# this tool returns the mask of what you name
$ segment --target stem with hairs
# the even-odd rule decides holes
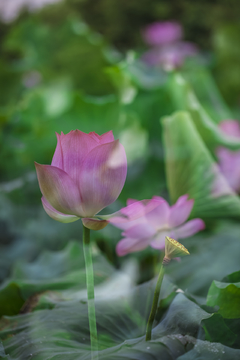
[[[159,296],[163,279],[164,273],[164,266],[162,263],[160,270],[156,286],[154,294],[152,306],[148,321],[147,325],[146,334],[146,338],[145,336],[146,341],[152,340],[151,339],[152,327],[156,314],[158,304]]]
[[[92,256],[90,240],[90,230],[83,225],[83,246],[85,262],[86,274],[87,293],[88,301],[88,308],[89,328],[90,332],[91,350],[91,358],[97,360],[98,358],[98,343],[97,334],[96,317],[95,313],[94,292],[94,276],[93,269]]]

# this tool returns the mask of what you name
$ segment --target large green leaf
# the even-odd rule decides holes
[[[219,314],[214,314],[211,317],[202,321],[202,325],[205,331],[206,336],[206,340],[210,341],[211,342],[218,342],[228,346],[232,346],[234,343],[237,337],[237,335],[233,332],[229,328],[224,321],[223,317]]]
[[[86,281],[85,266],[82,248],[77,242],[70,242],[63,251],[53,252],[45,252],[34,262],[29,264],[23,263],[18,263],[14,268],[12,277],[1,286],[0,291],[0,315],[9,315],[18,314],[21,308],[23,312],[38,306],[39,301],[42,307],[53,307],[56,299],[64,297],[62,295],[54,292],[53,291],[70,289],[75,292],[86,288]],[[109,274],[113,273],[113,268],[102,256],[98,255],[94,257],[94,281],[96,286],[109,278]],[[44,293],[44,300],[41,300],[41,293],[51,289],[49,297]],[[29,299],[25,304],[22,309],[24,302]],[[51,300],[47,302],[48,297]]]
[[[190,114],[186,112],[177,112],[171,116],[163,119],[164,135],[164,143],[166,162],[167,181],[171,199],[174,203],[181,195],[187,194],[195,200],[192,217],[204,217],[202,218],[213,217],[240,216],[240,202],[239,198],[230,188],[198,132]]]
[[[176,296],[165,317],[153,331],[153,341],[145,342],[145,329],[146,321],[145,316],[147,309],[143,306],[146,302],[150,283],[135,288],[126,295],[114,300],[108,301],[104,300],[100,301],[96,300],[96,313],[98,329],[99,347],[99,359],[160,359],[173,360],[193,347],[196,340],[193,336],[197,334],[201,321],[211,316],[182,294]],[[30,314],[12,317],[6,317],[2,319],[0,336],[4,339],[3,342],[5,353],[10,355],[11,359],[16,360],[31,357],[37,360],[56,359],[61,360],[70,359],[90,359],[90,343],[88,325],[87,304],[72,301],[60,304],[51,310],[40,310]],[[152,295],[154,289],[150,289]],[[150,303],[147,310],[150,311]]]
[[[213,121],[217,123],[225,119],[232,119],[233,115],[230,109],[229,109],[218,88],[214,78],[209,68],[205,66],[198,61],[194,61],[181,69],[181,73],[184,78],[190,83],[199,101],[202,105]]]
[[[226,136],[217,126],[217,119],[212,119],[201,105],[191,87],[186,81],[180,73],[174,73],[169,84],[169,91],[173,101],[175,105],[178,110],[184,110],[189,111],[192,117],[194,124],[203,140],[212,153],[214,153],[217,146],[221,145],[227,147],[232,150],[240,148],[240,141],[231,137]]]
[[[240,318],[240,283],[225,283],[217,281],[213,281],[208,293],[207,300],[207,305],[212,306],[219,306],[218,313],[222,315],[224,318],[231,319]]]

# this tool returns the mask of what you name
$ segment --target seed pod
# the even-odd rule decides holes
[[[179,257],[187,255],[191,255],[190,254],[188,251],[182,244],[175,240],[167,236],[165,238],[165,256],[163,262],[164,265],[166,265],[170,262],[172,258]]]

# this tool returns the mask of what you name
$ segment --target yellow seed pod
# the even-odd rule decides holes
[[[179,257],[187,255],[190,255],[189,251],[180,243],[177,241],[167,236],[165,238],[165,263],[169,262],[172,258]]]

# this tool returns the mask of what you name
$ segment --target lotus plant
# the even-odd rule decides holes
[[[49,216],[58,221],[68,223],[81,219],[83,224],[83,243],[86,271],[89,323],[92,353],[92,358],[94,358],[94,350],[98,350],[97,341],[97,334],[94,299],[94,282],[91,250],[90,243],[90,229],[97,230],[101,229],[107,225],[108,221],[96,215],[104,208],[115,201],[119,195],[125,182],[127,170],[127,163],[125,151],[123,147],[118,140],[114,140],[112,131],[99,135],[94,132],[87,134],[76,129],[65,135],[62,132],[61,135],[57,134],[57,144],[51,165],[43,165],[35,163],[40,189],[42,193],[42,203],[45,210]]]
[[[205,225],[202,219],[197,218],[187,221],[188,218],[192,210],[194,203],[194,199],[188,199],[188,195],[182,195],[173,206],[169,206],[166,200],[158,196],[154,196],[147,205],[143,203],[136,202],[136,200],[131,199],[126,202],[128,206],[135,204],[135,208],[141,207],[138,218],[134,218],[132,213],[128,213],[128,221],[124,220],[120,217],[113,217],[109,220],[111,224],[123,230],[123,239],[117,244],[116,251],[119,256],[123,256],[129,253],[140,251],[150,246],[156,249],[164,249],[165,245],[165,237],[168,236],[177,239],[185,238],[191,236],[205,228]],[[152,205],[152,209],[148,208]]]

